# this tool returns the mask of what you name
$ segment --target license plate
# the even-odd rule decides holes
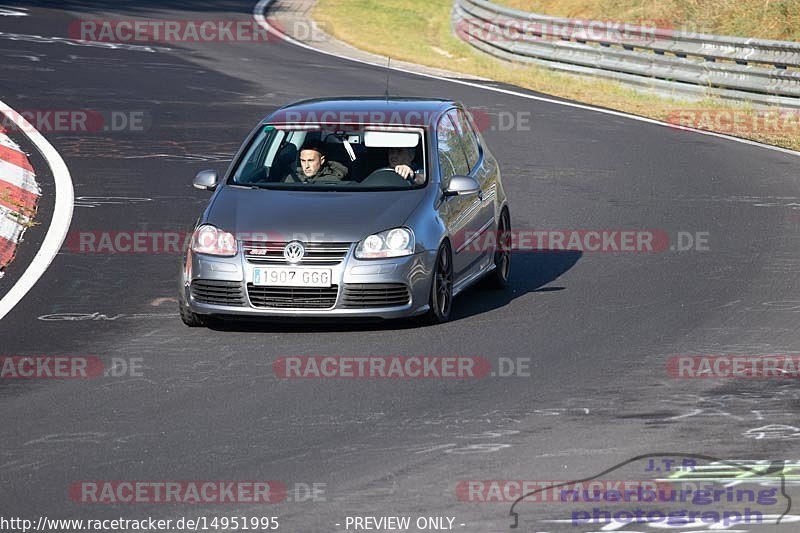
[[[253,284],[257,286],[278,286],[301,287],[331,287],[331,269],[317,268],[268,267],[263,268],[255,268],[253,275]]]

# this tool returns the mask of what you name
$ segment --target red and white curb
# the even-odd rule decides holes
[[[0,99],[0,113],[28,138],[47,163],[55,183],[55,203],[51,220],[41,245],[30,264],[7,293],[0,298],[0,319],[6,316],[40,279],[60,250],[67,235],[72,218],[74,199],[74,189],[69,170],[57,150],[21,115]],[[40,193],[35,181],[35,177],[27,158],[15,143],[5,135],[0,135],[0,149],[4,155],[0,159],[0,186],[10,191],[9,197],[17,200],[8,202],[15,204],[14,211],[23,216],[32,216],[26,213],[18,213],[33,200],[38,200]],[[0,226],[0,234],[5,235],[8,231],[9,242],[14,242],[14,250],[24,228],[19,218],[12,215],[10,219],[4,215]],[[11,213],[12,208],[2,204],[0,211]]]
[[[17,246],[33,219],[41,192],[35,180],[35,174],[26,154],[21,150],[19,146],[0,130],[0,278],[4,273],[4,269],[11,263],[15,256]]]

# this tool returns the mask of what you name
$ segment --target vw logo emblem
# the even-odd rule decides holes
[[[285,246],[283,253],[283,255],[287,262],[292,263],[299,263],[304,256],[305,251],[304,247],[301,242],[296,241],[292,241]]]

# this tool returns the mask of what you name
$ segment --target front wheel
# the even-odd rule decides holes
[[[437,254],[429,300],[429,306],[430,308],[426,317],[428,322],[434,324],[443,323],[449,321],[452,306],[453,294],[453,276],[452,253],[449,245],[446,241],[440,247]]]
[[[185,301],[183,294],[180,294],[178,298],[179,304],[179,310],[181,319],[184,324],[189,327],[204,327],[208,325],[208,319],[206,316],[197,314],[191,311],[188,307],[188,305]]]

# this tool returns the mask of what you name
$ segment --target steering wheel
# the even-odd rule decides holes
[[[386,166],[377,169],[370,173],[361,183],[365,184],[389,186],[398,186],[403,185],[411,186],[411,182],[395,172],[394,167]]]

